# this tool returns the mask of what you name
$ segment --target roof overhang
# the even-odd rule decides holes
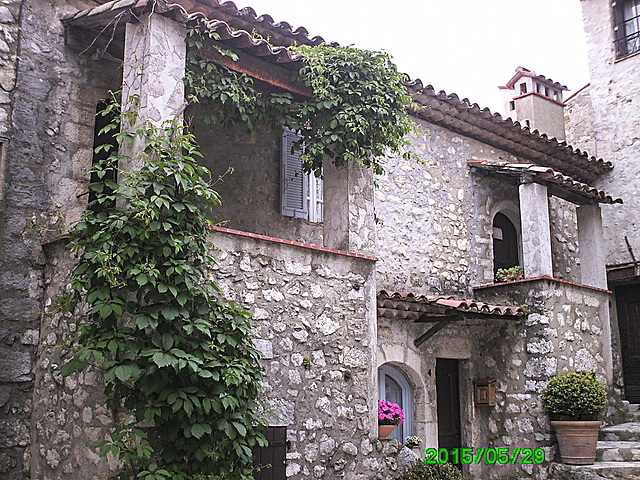
[[[232,25],[224,20],[234,15],[222,12],[231,2],[221,5],[212,2],[202,3],[190,0],[174,0],[170,3],[160,0],[153,2],[146,0],[114,0],[93,8],[81,11],[67,17],[63,21],[66,26],[66,40],[69,47],[87,54],[101,56],[118,61],[123,61],[124,28],[127,22],[136,22],[144,14],[151,11],[168,16],[177,21],[187,24],[199,25],[204,30],[215,31],[220,39],[213,39],[206,35],[203,36],[203,47],[197,52],[202,58],[218,61],[235,71],[251,76],[267,91],[288,91],[298,98],[306,98],[311,96],[311,90],[303,84],[294,80],[293,72],[298,68],[300,57],[292,54],[286,46],[275,46],[268,40]],[[236,58],[221,54],[219,50],[229,50]],[[317,37],[312,39],[307,38],[307,44],[323,40]],[[247,22],[240,22],[241,26],[246,26]],[[302,36],[303,31],[294,37]]]
[[[517,164],[477,159],[473,159],[468,162],[469,166],[481,173],[507,180],[514,184],[527,183],[538,183],[546,186],[551,194],[575,204],[592,204],[601,203],[608,204],[623,203],[622,199],[613,197],[605,192],[589,185],[578,181],[551,168],[532,164]]]
[[[524,316],[526,311],[521,307],[489,304],[472,300],[465,300],[457,299],[452,296],[429,296],[417,295],[407,292],[393,292],[385,290],[379,290],[377,297],[378,317],[405,319],[420,323],[427,322],[438,322],[445,319],[452,320],[458,320],[474,318],[485,319],[492,318],[518,320]]]
[[[239,61],[232,61],[228,58],[221,59],[230,69],[251,75],[263,87],[292,92],[296,96],[306,97],[311,93],[305,86],[291,80],[291,71],[297,69],[301,59],[291,54],[286,47],[297,43],[316,45],[324,42],[321,36],[310,37],[306,29],[301,27],[294,29],[286,22],[276,22],[268,15],[257,16],[252,8],[238,9],[233,2],[213,0],[114,0],[90,9],[80,11],[63,19],[67,29],[67,45],[83,53],[113,60],[123,60],[124,25],[128,22],[138,21],[141,14],[152,11],[186,23],[204,19],[207,28],[215,29],[220,35],[219,43],[237,55]],[[592,156],[535,130],[532,131],[509,118],[504,119],[498,114],[443,91],[438,92],[430,85],[425,85],[418,79],[405,82],[409,92],[421,108],[411,113],[417,117],[513,154],[530,162],[560,170],[569,174],[581,181],[593,181],[613,168],[612,163]],[[208,40],[201,53],[208,58],[216,57],[214,40]],[[523,73],[534,74],[522,68]]]
[[[527,69],[523,67],[518,67],[514,75],[507,83],[504,87],[498,87],[504,89],[513,89],[518,80],[523,77],[529,77],[551,86],[554,88],[561,90],[568,90],[568,87],[543,76],[545,75],[539,75],[534,72]]]
[[[456,299],[452,296],[429,296],[417,295],[407,292],[395,292],[380,290],[377,296],[377,309],[378,317],[412,320],[417,323],[429,323],[433,324],[428,329],[414,340],[414,344],[417,348],[451,323],[469,319],[486,319],[519,320],[525,316],[524,307],[486,304],[482,302]]]

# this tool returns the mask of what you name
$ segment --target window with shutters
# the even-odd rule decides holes
[[[292,131],[285,131],[282,138],[281,165],[281,215],[300,218],[319,223],[323,221],[323,181],[313,173],[307,174],[303,172],[303,162],[300,156],[301,151],[293,151],[293,144],[301,138]]]
[[[615,27],[614,25],[616,51],[616,55],[618,59],[640,52],[640,0],[617,0],[612,3]]]

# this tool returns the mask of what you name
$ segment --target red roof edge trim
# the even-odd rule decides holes
[[[510,282],[505,282],[481,285],[472,287],[474,291],[478,290],[487,289],[491,288],[522,283],[533,282],[541,280],[547,280],[553,282],[565,284],[579,287],[608,294],[612,294],[613,292],[609,290],[591,286],[549,276],[539,276],[535,277],[527,278]]]
[[[287,240],[275,237],[253,233],[241,231],[224,227],[212,226],[209,230],[233,235],[247,237],[268,242],[294,246],[311,250],[334,254],[371,261],[378,261],[377,257],[351,252],[333,249],[329,248],[297,241]]]

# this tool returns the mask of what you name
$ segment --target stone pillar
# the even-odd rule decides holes
[[[581,282],[586,285],[606,289],[607,284],[601,210],[599,205],[582,205],[577,208],[577,217],[581,274]]]
[[[139,22],[126,24],[123,72],[123,88],[122,99],[123,111],[135,111],[137,115],[135,124],[123,119],[122,130],[133,131],[150,121],[157,126],[168,120],[178,120],[184,106],[184,83],[186,51],[186,26],[158,13],[143,15]],[[120,166],[125,170],[139,167],[137,156],[141,151],[142,143],[139,139],[132,144],[123,144],[123,153],[132,157],[131,163],[127,166]]]
[[[519,188],[523,259],[525,275],[529,278],[541,276],[553,276],[548,197],[546,186],[535,183],[522,183]]]
[[[343,167],[337,168],[331,163],[327,161],[324,167],[324,246],[336,249],[371,255],[375,255],[375,230],[373,194],[374,190],[372,169],[352,162]]]

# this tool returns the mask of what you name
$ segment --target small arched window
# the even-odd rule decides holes
[[[402,372],[388,364],[385,364],[378,368],[379,378],[379,399],[398,404],[403,410],[405,417],[404,425],[398,425],[389,438],[395,439],[403,443],[408,436],[412,435],[411,431],[412,423],[412,390],[408,381]]]
[[[493,220],[493,242],[494,264],[494,276],[499,269],[505,269],[517,266],[519,265],[518,233],[516,228],[509,218],[504,213],[496,213]]]

